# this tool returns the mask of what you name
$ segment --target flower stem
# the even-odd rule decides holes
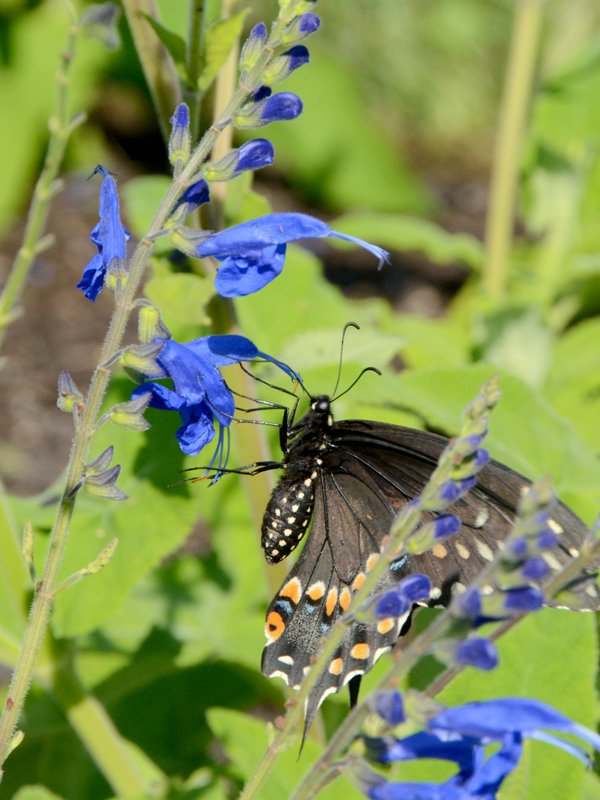
[[[494,299],[501,299],[506,291],[507,274],[513,235],[514,218],[517,194],[522,146],[533,86],[538,51],[544,0],[517,0],[517,5],[508,62],[495,149],[491,184],[489,209],[486,224],[485,242],[486,256],[483,279],[486,290]]]
[[[55,103],[53,113],[49,121],[50,138],[43,169],[36,184],[27,220],[23,242],[16,256],[0,298],[0,346],[4,337],[8,325],[19,316],[16,306],[20,299],[31,267],[36,256],[51,243],[52,239],[42,240],[42,236],[48,217],[51,201],[59,188],[55,182],[62,163],[69,138],[74,129],[85,120],[83,113],[70,121],[69,115],[71,80],[69,73],[71,64],[76,54],[76,43],[82,27],[72,17],[56,75]]]
[[[110,376],[110,367],[105,366],[119,348],[137,290],[148,258],[152,251],[154,235],[160,231],[173,207],[213,147],[216,140],[244,100],[247,92],[239,86],[221,117],[206,133],[181,174],[173,183],[162,201],[146,236],[138,245],[131,260],[128,279],[125,287],[116,297],[115,309],[96,369],[93,375],[79,427],[75,435],[67,472],[66,483],[51,536],[48,554],[42,578],[36,587],[33,603],[18,662],[14,672],[0,722],[0,766],[10,752],[13,735],[31,680],[36,660],[48,621],[54,597],[57,576],[68,534],[76,497],[76,489],[80,482],[91,439]],[[259,74],[270,55],[266,50],[255,66],[255,75]]]

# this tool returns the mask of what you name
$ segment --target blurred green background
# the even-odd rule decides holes
[[[256,175],[253,195],[244,179],[231,185],[226,210],[229,223],[272,211],[304,211],[392,250],[392,264],[378,273],[371,255],[318,241],[290,247],[285,272],[263,292],[236,302],[240,327],[260,348],[294,364],[312,392],[330,391],[335,382],[341,327],[352,318],[364,328],[349,337],[343,375],[348,382],[364,366],[379,366],[384,378],[367,377],[335,407],[337,416],[372,418],[455,433],[463,407],[484,379],[501,370],[504,397],[492,420],[491,454],[532,478],[552,472],[559,495],[591,524],[600,506],[600,13],[598,0],[548,0],[544,7],[539,55],[521,162],[518,210],[504,296],[494,300],[482,289],[483,246],[495,136],[515,6],[511,0],[319,0],[322,28],[308,43],[312,62],[283,85],[305,102],[301,118],[256,132],[276,145],[276,164]],[[193,460],[181,458],[172,438],[178,421],[150,412],[151,431],[143,435],[104,427],[94,447],[115,446],[129,502],[119,505],[81,497],[62,577],[85,565],[116,534],[121,542],[110,567],[58,597],[51,633],[24,716],[25,740],[7,763],[0,799],[45,800],[45,790],[19,788],[39,783],[68,800],[122,796],[94,762],[94,742],[75,735],[73,684],[102,701],[144,775],[169,775],[171,797],[232,797],[256,764],[265,745],[264,722],[282,711],[281,685],[264,679],[258,669],[269,591],[242,480],[226,479],[213,488],[167,488]],[[0,378],[0,473],[10,493],[16,531],[33,520],[39,568],[54,515],[52,501],[71,446],[72,420],[55,409],[56,378],[63,368],[85,390],[112,312],[112,297],[105,290],[93,306],[74,287],[93,251],[88,235],[97,220],[98,180],[85,180],[99,162],[118,176],[126,225],[141,238],[168,181],[165,150],[130,35],[121,20],[122,49],[111,54],[96,41],[82,39],[73,69],[73,111],[86,110],[89,121],[71,137],[64,169],[65,189],[55,200],[48,227],[57,243],[36,259],[22,303],[24,315],[8,329]],[[22,237],[26,209],[45,151],[55,72],[68,24],[60,3],[0,0],[0,271],[6,275]],[[501,642],[503,668],[483,682],[466,675],[447,694],[453,702],[511,692],[541,697],[590,727],[596,725],[596,628],[593,616],[546,610]],[[209,333],[212,282],[161,244],[145,289],[175,336],[183,340]],[[540,746],[525,769],[531,797],[598,799],[600,790],[593,774]],[[0,587],[0,678],[7,680],[24,621],[24,607],[12,611],[7,586]],[[310,740],[300,765],[290,751],[263,796],[285,797],[321,745]],[[183,35],[187,16],[185,0],[161,0],[163,24]],[[347,709],[342,696],[326,701],[322,734],[330,733]],[[275,4],[257,2],[247,15],[247,28],[276,14]],[[119,378],[106,402],[126,400],[132,385]],[[203,106],[204,124],[211,122],[212,91]]]

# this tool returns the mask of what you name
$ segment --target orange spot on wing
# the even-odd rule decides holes
[[[367,562],[367,571],[371,571],[376,563],[379,557],[379,554],[373,554],[368,557]]]
[[[285,624],[283,619],[280,614],[272,610],[268,615],[265,627],[265,634],[269,644],[277,640],[281,635],[285,629]]]
[[[377,625],[377,629],[380,634],[385,634],[389,632],[394,626],[394,618],[390,617],[381,620]]]
[[[432,552],[436,557],[440,558],[444,558],[447,554],[447,550],[445,546],[441,544],[437,544],[432,548]]]
[[[287,597],[291,599],[293,603],[297,605],[301,597],[302,588],[300,581],[296,576],[286,583],[286,584],[281,591],[280,596],[283,597]]]
[[[363,584],[366,578],[366,575],[362,572],[360,572],[356,577],[353,584],[353,588],[355,591],[359,589]]]
[[[316,602],[322,598],[324,594],[325,590],[324,584],[321,581],[312,585],[307,592],[308,596],[311,600]]]
[[[337,589],[334,588],[329,591],[327,598],[326,605],[326,612],[327,616],[332,616],[337,600]]]
[[[351,600],[351,594],[348,588],[344,587],[340,594],[340,606],[344,612],[350,604]]]
[[[368,658],[370,649],[368,644],[364,643],[359,643],[354,646],[351,651],[352,658],[363,660]]]
[[[328,669],[331,674],[336,675],[340,675],[343,666],[343,662],[342,658],[335,658],[330,664]]]

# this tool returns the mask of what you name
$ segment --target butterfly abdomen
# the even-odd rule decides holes
[[[261,542],[267,562],[273,564],[286,558],[297,546],[306,532],[313,512],[314,500],[314,485],[318,475],[316,469],[299,476],[284,477],[275,489],[265,511],[261,532]]]

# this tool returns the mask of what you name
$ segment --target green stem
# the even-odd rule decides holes
[[[490,193],[490,201],[485,234],[486,261],[484,271],[483,282],[488,294],[497,299],[502,298],[506,291],[507,273],[512,243],[522,146],[533,86],[538,52],[544,0],[517,0],[517,5],[497,134]]]
[[[205,0],[189,0],[188,37],[186,51],[186,62],[187,86],[184,90],[184,99],[190,110],[190,122],[192,137],[192,142],[196,142],[199,136],[201,103],[203,94],[198,87],[198,82],[204,62],[203,56],[204,52],[204,38],[206,23],[206,7]]]
[[[94,428],[109,380],[110,367],[104,366],[118,350],[147,260],[152,251],[154,236],[161,231],[174,205],[189,184],[212,149],[218,137],[247,96],[246,88],[238,87],[220,119],[208,130],[179,177],[175,179],[159,208],[145,238],[139,243],[131,260],[126,287],[116,295],[116,306],[102,350],[98,366],[93,375],[79,427],[74,438],[64,491],[53,530],[43,576],[36,587],[33,603],[18,662],[15,669],[0,722],[0,766],[10,752],[12,738],[31,680],[36,659],[41,645],[53,602],[57,575],[68,536],[70,522],[75,504],[76,488],[80,482]],[[261,72],[273,51],[268,44],[249,77],[254,81]],[[278,34],[284,23],[279,20],[270,41]]]
[[[120,734],[101,703],[94,697],[86,693],[79,681],[73,665],[73,647],[72,643],[53,642],[54,669],[52,690],[56,699],[62,708],[71,726],[84,745],[99,769],[117,795],[122,796],[138,795],[149,789],[150,782],[166,783],[166,779],[157,766],[125,740]]]
[[[43,249],[40,242],[48,217],[51,199],[57,193],[54,184],[62,164],[69,137],[76,126],[85,120],[82,114],[76,121],[69,121],[69,112],[71,80],[69,74],[70,66],[75,54],[77,38],[81,31],[80,26],[72,20],[70,25],[64,49],[60,57],[60,62],[56,76],[56,89],[54,110],[49,122],[50,138],[43,169],[36,184],[27,220],[23,242],[17,254],[4,288],[0,297],[0,346],[4,337],[7,327],[18,315],[15,307],[20,298],[33,262],[37,254]]]

